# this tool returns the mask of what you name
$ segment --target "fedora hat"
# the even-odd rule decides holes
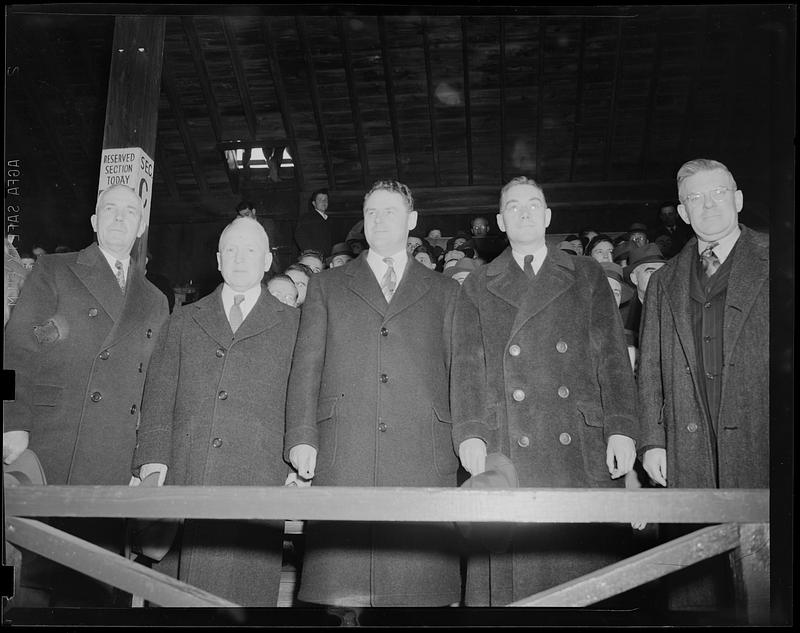
[[[15,461],[11,464],[3,464],[4,476],[4,486],[31,485],[46,485],[46,478],[42,466],[35,453],[29,449],[25,449]]]
[[[607,278],[614,279],[620,283],[621,287],[621,294],[620,305],[623,305],[633,297],[634,291],[633,287],[624,279],[622,267],[615,263],[611,262],[601,262],[601,266],[604,268]]]
[[[445,275],[451,277],[460,272],[473,272],[478,267],[472,258],[464,257],[459,260],[454,265],[447,268],[441,273]]]
[[[664,263],[667,261],[663,256],[658,246],[654,243],[649,243],[644,246],[631,249],[628,258],[628,265],[623,269],[624,279],[630,283],[630,274],[634,269],[642,264],[656,262]]]
[[[127,521],[128,537],[131,551],[136,554],[140,554],[156,562],[161,561],[170,549],[184,519],[144,519],[132,518]],[[143,488],[158,487],[159,472],[153,472],[142,480],[140,486]]]
[[[505,489],[512,489],[520,487],[514,463],[506,456],[501,453],[493,452],[486,455],[486,467],[483,473],[472,476],[461,484],[462,489],[482,490]],[[465,537],[471,541],[479,543],[493,553],[501,553],[508,550],[511,542],[513,524],[505,523],[457,523],[460,530]]]

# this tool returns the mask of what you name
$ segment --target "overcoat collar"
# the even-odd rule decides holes
[[[193,304],[194,310],[192,316],[193,320],[213,339],[223,346],[229,347],[234,343],[255,336],[276,325],[280,319],[280,312],[289,308],[273,299],[266,288],[262,287],[262,291],[255,304],[235,333],[232,332],[228,318],[224,310],[221,295],[223,285],[221,283],[212,293]]]
[[[513,258],[510,246],[487,265],[487,288],[490,293],[518,309],[510,335],[511,339],[526,322],[548,306],[553,301],[572,287],[576,281],[574,257],[558,249],[548,248],[547,256],[533,282],[528,280]]]
[[[116,278],[108,265],[107,261],[101,252],[97,243],[93,243],[79,252],[74,263],[69,264],[72,271],[108,314],[114,322],[118,321],[123,310],[127,293],[123,294],[120,290]],[[134,269],[133,264],[129,269],[129,277],[131,277],[130,270]]]
[[[359,257],[351,262],[343,269],[348,278],[347,288],[365,301],[370,307],[387,319],[399,313],[419,301],[428,291],[431,284],[431,275],[435,274],[413,258],[409,258],[403,275],[391,301],[387,303],[379,284],[366,259],[366,255],[362,253]]]

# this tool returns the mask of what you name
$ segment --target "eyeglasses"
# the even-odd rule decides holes
[[[711,198],[716,204],[724,201],[728,192],[733,190],[729,187],[718,187],[708,192],[704,193],[698,192],[694,192],[687,194],[684,198],[684,204],[685,204],[691,207],[698,207],[704,203],[706,195],[710,195]]]
[[[534,212],[543,210],[545,208],[543,202],[539,200],[535,200],[527,203],[523,203],[512,201],[508,203],[503,207],[502,212],[507,214],[516,215],[520,214],[524,210]]]

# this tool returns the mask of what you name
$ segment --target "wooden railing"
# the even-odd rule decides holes
[[[637,520],[653,523],[691,523],[712,525],[582,577],[518,601],[508,606],[553,607],[590,605],[716,555],[734,551],[737,603],[745,623],[767,623],[770,616],[770,578],[769,491],[763,490],[637,489],[554,489],[470,490],[435,488],[259,487],[200,487],[170,486],[153,489],[117,486],[20,486],[5,489],[5,539],[11,544],[32,551],[164,607],[233,606],[237,605],[77,538],[34,519],[38,517],[76,517],[254,519],[401,522],[628,523]]]

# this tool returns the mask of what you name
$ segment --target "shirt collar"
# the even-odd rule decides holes
[[[737,225],[731,233],[724,237],[715,241],[719,243],[713,250],[713,252],[717,257],[720,263],[720,264],[724,263],[732,250],[741,233],[741,228]],[[698,253],[702,253],[706,249],[709,244],[714,243],[705,241],[698,237]]]
[[[367,262],[380,283],[388,267],[383,261],[384,257],[379,254],[370,248],[367,252]],[[392,258],[397,282],[399,284],[402,277],[407,266],[408,258],[408,253],[404,248],[393,255],[387,256]]]
[[[221,296],[226,315],[230,313],[230,309],[234,302],[234,295],[245,295],[245,298],[240,305],[242,311],[243,317],[246,317],[257,301],[260,296],[262,290],[260,282],[246,291],[242,292],[237,291],[230,287],[227,283],[223,283],[223,287],[221,292]]]
[[[539,249],[530,253],[520,253],[512,248],[512,255],[517,264],[524,270],[524,259],[526,254],[532,254],[534,257],[532,264],[533,273],[538,273],[543,263],[547,253],[547,246],[545,242]]]
[[[101,246],[98,244],[99,249],[104,256],[115,275],[116,275],[116,262],[118,261],[122,262],[125,278],[127,281],[130,262],[130,254],[125,258],[119,258],[107,251]]]

